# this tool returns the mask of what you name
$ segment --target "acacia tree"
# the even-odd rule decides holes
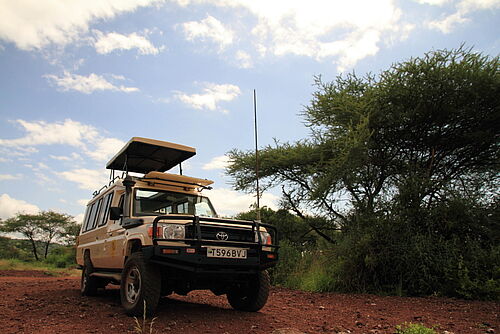
[[[64,240],[70,238],[76,225],[71,216],[50,211],[43,211],[38,214],[19,214],[0,223],[0,232],[20,233],[30,241],[32,248],[33,256],[39,261],[39,251],[36,244],[40,241],[43,245],[43,257],[47,257],[50,245],[58,238]]]
[[[487,208],[499,203],[495,196],[499,188],[500,134],[500,57],[489,57],[462,47],[451,51],[444,50],[429,52],[423,56],[395,64],[377,76],[369,75],[361,77],[351,73],[326,84],[320,77],[316,78],[317,90],[302,115],[310,131],[310,137],[294,143],[275,143],[259,151],[260,166],[259,174],[265,187],[282,186],[282,204],[322,232],[326,240],[332,241],[349,236],[352,244],[347,248],[357,259],[358,279],[393,283],[397,280],[410,282],[417,280],[406,272],[415,272],[409,263],[429,255],[421,253],[411,259],[406,251],[410,248],[421,249],[422,242],[429,246],[451,242],[458,251],[453,256],[459,259],[462,251],[473,242],[459,244],[459,238],[483,241],[494,228]],[[232,177],[235,189],[253,191],[255,158],[252,151],[233,150],[228,153],[231,163],[226,172]],[[453,217],[452,207],[461,207],[462,217]],[[382,253],[387,254],[383,261],[374,261]],[[343,233],[328,233],[338,227]],[[386,274],[388,266],[398,268]]]
[[[72,216],[65,214],[58,213],[51,211],[44,211],[39,214],[39,223],[41,232],[40,235],[40,239],[44,244],[44,258],[47,258],[48,252],[50,246],[56,238],[65,239],[69,237],[72,232],[72,225],[76,225],[75,224]]]
[[[465,193],[472,189],[472,185],[480,181],[483,188],[498,186],[500,110],[500,90],[499,57],[492,58],[461,48],[457,50],[430,52],[423,57],[396,64],[378,76],[359,77],[353,74],[337,78],[334,82],[324,83],[320,77],[316,78],[317,89],[310,104],[302,114],[311,132],[310,138],[294,143],[276,143],[261,150],[259,174],[267,187],[282,185],[284,204],[305,218],[304,207],[317,213],[333,225],[344,227],[352,210],[373,214],[385,203],[398,197],[404,197],[405,204],[421,205],[423,200],[429,205],[452,189]],[[252,151],[231,150],[229,154],[231,163],[226,172],[233,178],[235,189],[253,191],[255,158]]]
[[[30,242],[32,247],[32,251],[34,258],[38,261],[39,259],[36,242],[37,242],[41,231],[39,219],[39,215],[35,214],[17,214],[16,216],[1,222],[0,231],[4,232],[13,233],[19,233],[26,237]]]

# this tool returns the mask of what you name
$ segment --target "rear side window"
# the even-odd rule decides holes
[[[87,225],[88,219],[90,208],[90,206],[87,206],[85,213],[84,218],[82,223],[81,232],[82,233],[86,231],[86,227]]]
[[[97,209],[98,208],[97,204],[99,203],[95,202],[94,203],[88,206],[87,211],[86,219],[85,219],[83,231],[85,232],[91,229],[92,227],[93,222],[95,218]]]
[[[99,211],[102,206],[103,199],[102,198],[97,202],[97,206],[95,212],[94,217],[90,217],[93,218],[89,221],[92,222],[91,229],[92,229],[96,228],[97,224],[98,217],[99,215]],[[89,224],[90,226],[90,223]]]
[[[99,210],[102,200],[101,198],[99,201],[93,203],[88,210],[89,214],[88,212],[87,218],[85,222],[85,227],[83,231],[85,232],[91,230],[96,227],[96,220]]]
[[[109,215],[109,207],[110,207],[113,196],[113,192],[110,192],[109,194],[104,197],[103,202],[101,206],[101,208],[98,219],[98,227],[103,226],[107,223]]]

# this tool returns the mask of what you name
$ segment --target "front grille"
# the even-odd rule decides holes
[[[207,240],[217,240],[217,234],[222,232],[226,233],[228,237],[227,241],[246,242],[254,242],[255,240],[254,234],[251,229],[236,227],[219,226],[209,225],[200,224],[201,238]],[[196,234],[193,225],[187,225],[186,228],[186,238],[196,238]]]

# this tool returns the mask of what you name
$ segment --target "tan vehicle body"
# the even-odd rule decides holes
[[[94,198],[89,201],[77,244],[76,261],[82,269],[82,295],[92,295],[108,284],[119,284],[122,304],[129,315],[142,315],[144,302],[148,314],[154,312],[160,296],[174,292],[184,294],[197,289],[209,289],[218,294],[227,294],[228,300],[234,308],[249,311],[256,311],[263,307],[267,299],[269,278],[265,270],[277,263],[276,231],[275,227],[257,222],[218,218],[208,198],[201,195],[201,190],[209,188],[213,181],[163,172],[195,154],[195,149],[186,146],[137,137],[131,140],[106,166],[113,170],[112,179],[108,185],[94,193]],[[114,178],[114,169],[124,168],[123,176]],[[129,176],[128,171],[145,174],[142,176]]]

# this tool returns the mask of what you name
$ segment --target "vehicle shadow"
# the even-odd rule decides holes
[[[206,316],[208,311],[211,314],[234,314],[234,312],[241,313],[233,309],[227,304],[222,296],[218,301],[222,305],[215,305],[212,303],[208,303],[202,299],[198,301],[193,298],[174,294],[172,295],[160,298],[156,313],[158,317],[162,314],[167,314],[172,315],[172,313],[176,313],[183,314],[187,313],[193,315],[199,314],[201,316]],[[119,287],[109,286],[104,289],[99,289],[97,296],[90,298],[95,298],[98,302],[107,303],[114,306],[121,307],[120,294]],[[183,300],[184,298],[189,299],[191,300]],[[246,312],[241,312],[242,314],[246,314]]]

